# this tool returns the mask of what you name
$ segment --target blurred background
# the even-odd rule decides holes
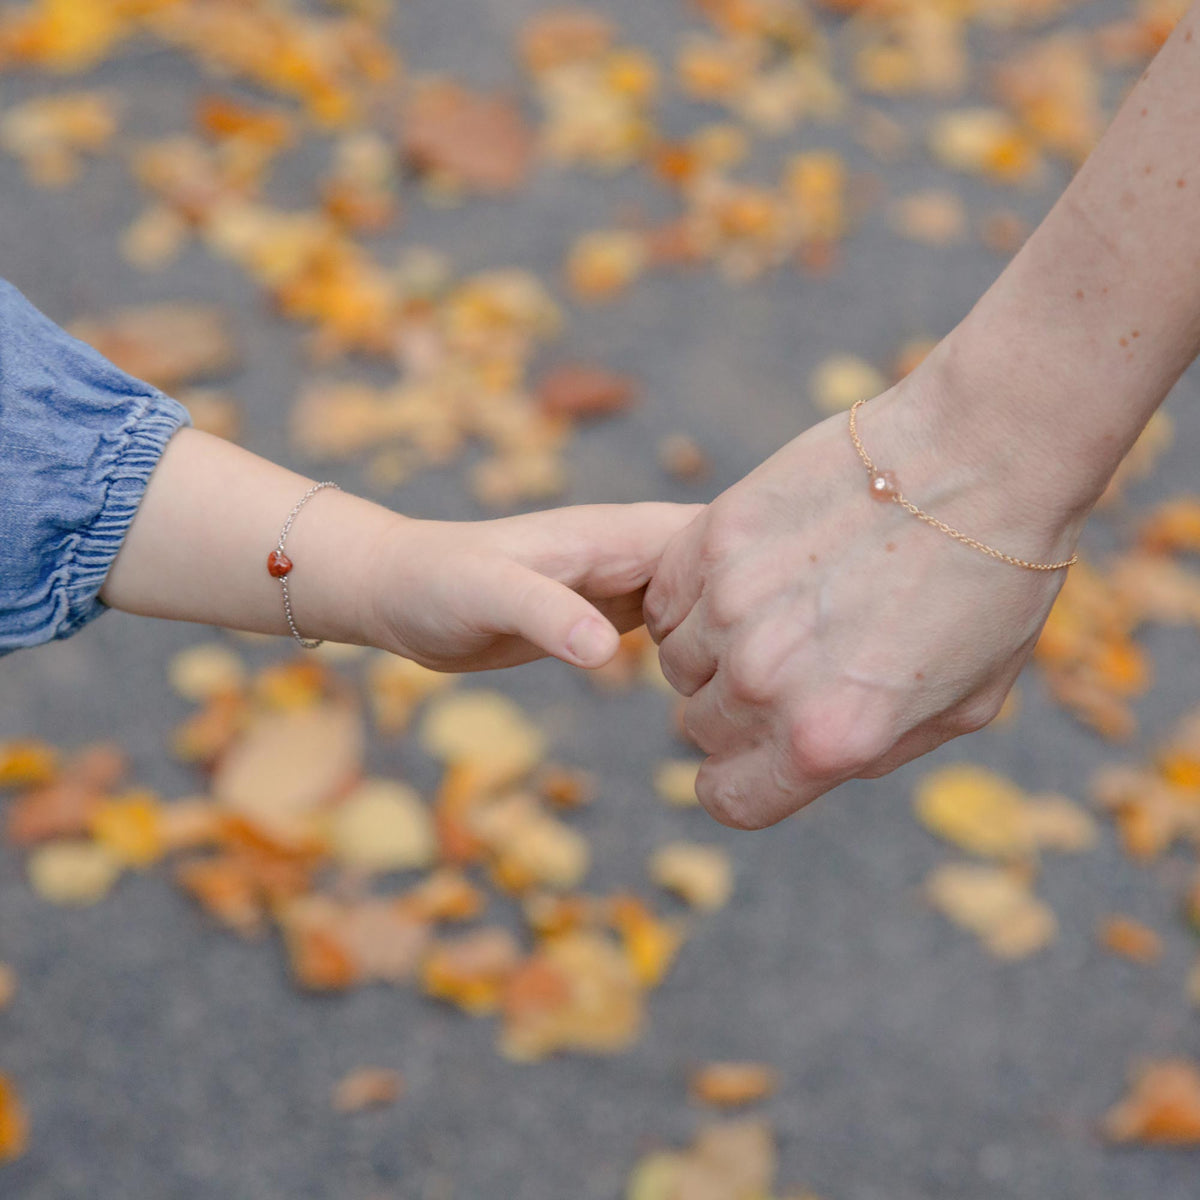
[[[1195,369],[1182,382],[1084,539],[1086,557],[1004,719],[883,781],[849,784],[775,830],[735,834],[689,803],[695,766],[645,642],[634,638],[599,681],[550,663],[437,688],[423,673],[336,646],[302,659],[289,643],[110,614],[73,639],[0,660],[0,779],[8,788],[0,867],[0,1194],[18,1200],[311,1197],[344,1200],[678,1200],[1196,1197],[1200,1099],[1195,873],[1200,747],[1184,719],[1197,690],[1194,457],[1200,438]],[[190,404],[197,423],[267,456],[415,515],[463,521],[561,502],[709,499],[802,429],[897,379],[965,313],[1048,209],[1184,6],[1151,1],[601,0],[564,12],[538,0],[42,0],[0,6],[0,272],[49,315]],[[268,782],[292,752],[313,768],[280,816]],[[375,783],[347,794],[313,780],[333,761]]]

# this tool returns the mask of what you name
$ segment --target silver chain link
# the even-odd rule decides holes
[[[338,484],[332,481],[324,481],[315,484],[308,489],[290,511],[280,532],[277,547],[278,552],[284,554],[287,537],[297,516],[306,503],[319,491],[329,488],[341,490]],[[314,649],[323,644],[323,639],[305,639],[300,633],[294,619],[287,574],[278,577],[280,582],[285,616],[292,636],[304,649]]]

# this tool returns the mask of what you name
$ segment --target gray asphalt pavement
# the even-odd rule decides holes
[[[1128,1063],[1143,1056],[1200,1055],[1200,1016],[1185,1003],[1182,979],[1198,948],[1174,910],[1183,859],[1147,871],[1126,861],[1107,827],[1097,852],[1049,861],[1040,890],[1061,919],[1060,938],[1038,958],[1003,966],[923,906],[922,877],[951,854],[916,825],[908,796],[923,763],[882,782],[847,785],[797,818],[765,833],[735,834],[694,813],[667,813],[650,788],[654,763],[677,752],[664,698],[645,692],[604,697],[562,667],[541,664],[495,679],[552,729],[555,757],[596,771],[602,796],[578,821],[593,842],[595,887],[640,883],[647,848],[670,836],[694,836],[727,846],[739,872],[734,903],[703,921],[652,1004],[649,1033],[632,1054],[516,1067],[494,1053],[492,1025],[437,1006],[409,990],[369,989],[345,998],[315,999],[295,993],[276,945],[243,943],[213,930],[158,871],[124,880],[109,901],[85,912],[51,908],[31,894],[15,851],[0,845],[0,959],[16,967],[20,991],[0,1020],[0,1067],[21,1081],[35,1132],[29,1155],[0,1172],[0,1197],[18,1200],[614,1200],[642,1151],[687,1140],[703,1116],[684,1098],[687,1067],[712,1058],[765,1059],[783,1072],[782,1092],[762,1107],[779,1131],[784,1179],[833,1200],[1191,1200],[1200,1195],[1200,1156],[1181,1152],[1115,1151],[1099,1142],[1094,1122],[1122,1091]],[[597,359],[642,378],[648,401],[633,413],[586,429],[573,446],[570,500],[700,499],[733,481],[816,416],[805,394],[809,371],[835,351],[886,364],[905,337],[946,332],[1003,265],[975,243],[935,250],[898,240],[877,211],[847,244],[844,266],[827,281],[788,271],[738,289],[707,272],[650,276],[617,305],[575,313],[555,356]],[[238,269],[193,249],[165,273],[143,275],[122,262],[115,238],[139,206],[123,164],[110,155],[66,193],[31,190],[11,158],[0,159],[0,271],[60,322],[120,302],[186,298],[220,302],[238,316],[248,363],[231,385],[245,403],[245,445],[305,469],[285,440],[285,413],[307,370],[298,329],[275,320]],[[32,733],[66,746],[115,737],[131,750],[135,778],[179,796],[197,781],[167,757],[165,734],[187,710],[164,680],[165,659],[210,631],[111,614],[74,640],[0,660],[0,739]],[[399,241],[439,246],[463,269],[519,263],[556,282],[563,248],[627,203],[660,204],[653,187],[630,175],[606,182],[543,168],[521,198],[435,211],[414,198]],[[1114,750],[1075,724],[1027,677],[1017,721],[946,747],[933,761],[975,760],[1011,773],[1023,785],[1080,796],[1100,764],[1136,754],[1196,699],[1199,655],[1194,631],[1150,632],[1158,682],[1139,707],[1144,743]],[[410,66],[506,87],[518,81],[509,48],[532,0],[408,0],[396,23]],[[125,94],[129,137],[181,129],[204,80],[175,54],[139,51],[98,68],[93,80]],[[1194,486],[1200,422],[1194,370],[1170,402],[1178,436],[1156,476],[1132,491],[1137,506]],[[330,1113],[329,1088],[346,1070],[366,1064],[400,1068],[409,1094],[396,1108],[348,1119]],[[1147,970],[1101,953],[1093,936],[1098,917],[1117,910],[1142,917],[1165,936],[1165,961]],[[690,19],[683,3],[608,0],[631,38],[667,56]],[[380,497],[408,511],[451,519],[481,516],[453,468]],[[712,452],[716,476],[702,488],[668,482],[654,459],[659,437],[685,429]],[[890,192],[952,184],[977,216],[1002,197],[983,184],[949,177],[918,154],[883,173]],[[321,167],[325,152],[314,144],[293,155],[271,186],[278,200]],[[412,746],[376,741],[371,766],[433,777]],[[837,128],[803,131],[784,146],[832,145],[863,170],[873,163]],[[0,105],[60,86],[54,79],[0,76]],[[1035,217],[1054,197],[1053,181],[1003,200]],[[673,100],[666,123],[686,129],[695,114]],[[1112,543],[1111,523],[1088,531],[1092,549]],[[1115,6],[1089,5],[1088,21]],[[900,108],[915,123],[923,105]]]

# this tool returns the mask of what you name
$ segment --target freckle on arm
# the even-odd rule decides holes
[[[1075,293],[1075,298],[1081,302],[1084,298],[1084,293],[1082,289],[1078,289]]]
[[[816,564],[818,561],[818,555],[814,553],[810,553],[808,557],[811,564]]]
[[[1182,189],[1187,186],[1185,178],[1179,178],[1176,183],[1177,188]]]
[[[889,553],[893,553],[896,549],[896,545],[892,542],[888,542],[885,547],[886,551]]]
[[[925,673],[921,671],[917,671],[915,674],[915,679],[918,681],[923,681],[925,678]]]
[[[1119,338],[1119,343],[1121,347],[1127,347],[1129,343],[1128,338],[1124,337]]]

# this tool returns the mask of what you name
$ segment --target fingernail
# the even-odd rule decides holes
[[[581,620],[572,630],[567,640],[567,650],[579,663],[592,663],[601,657],[606,650],[609,639],[608,627],[599,619],[590,616]]]

